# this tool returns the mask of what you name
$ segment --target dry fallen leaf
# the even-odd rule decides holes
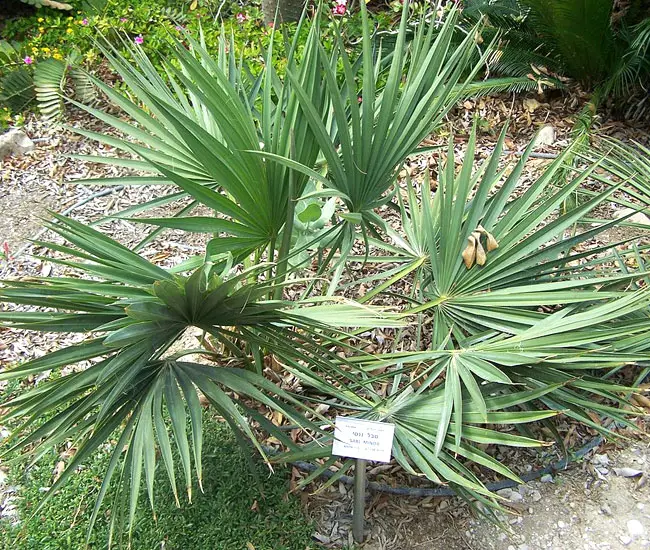
[[[54,469],[53,476],[53,480],[56,481],[61,475],[65,469],[65,465],[64,461],[58,461]]]
[[[536,109],[540,107],[540,104],[536,99],[532,98],[528,98],[523,100],[523,105],[527,110],[527,111],[531,113],[535,111]]]

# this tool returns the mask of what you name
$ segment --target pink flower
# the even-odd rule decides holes
[[[30,56],[26,56],[23,60],[25,64],[29,65],[33,63],[35,61]]]
[[[10,260],[11,259],[9,245],[5,240],[2,245],[3,253],[6,260]]]
[[[183,27],[179,25],[177,25],[176,24],[175,29],[180,32],[181,31],[183,30]]]
[[[89,23],[87,18],[84,18],[81,23],[82,25],[87,26]]]
[[[124,23],[127,22],[127,18],[123,17],[122,17],[119,19],[120,23]]]
[[[134,40],[135,44],[139,45],[143,44],[144,40],[142,36],[143,35],[139,35],[134,38]]]
[[[239,24],[243,24],[248,18],[249,17],[245,14],[241,12],[239,12],[238,14],[237,12],[236,18]]]
[[[332,8],[332,13],[337,16],[342,16],[346,14],[346,5],[344,4],[337,4],[336,6]]]

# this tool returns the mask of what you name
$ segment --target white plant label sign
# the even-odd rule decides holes
[[[337,416],[335,422],[335,436],[332,453],[338,456],[363,459],[381,462],[389,462],[391,458],[391,452],[394,435],[394,424]]]

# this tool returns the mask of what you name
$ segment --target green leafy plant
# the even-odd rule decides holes
[[[161,463],[178,502],[177,475],[180,471],[189,498],[194,477],[201,483],[203,435],[201,399],[211,404],[241,442],[247,441],[265,456],[259,433],[267,432],[286,450],[276,460],[324,458],[321,469],[333,467],[331,420],[322,416],[323,410],[396,423],[393,456],[405,470],[453,487],[467,500],[499,505],[471,463],[517,480],[483,445],[544,446],[531,423],[540,422],[559,442],[563,440],[550,419],[560,413],[606,434],[614,433],[595,414],[632,426],[620,408],[630,388],[603,378],[628,365],[639,365],[647,358],[648,292],[642,285],[646,272],[614,271],[616,244],[582,250],[576,248],[617,222],[604,222],[578,233],[574,225],[620,189],[615,185],[571,210],[564,200],[597,172],[598,162],[574,173],[564,163],[576,153],[569,148],[524,191],[518,186],[533,145],[511,169],[500,165],[505,129],[492,156],[476,171],[473,166],[477,134],[472,133],[461,169],[457,172],[452,138],[434,190],[427,176],[419,191],[408,181],[404,198],[395,175],[464,91],[481,64],[471,64],[476,35],[470,32],[459,47],[452,47],[456,11],[439,27],[423,22],[409,42],[405,7],[392,53],[374,47],[365,3],[361,3],[362,38],[359,58],[349,53],[339,32],[331,51],[322,46],[319,18],[284,41],[287,59],[282,71],[274,67],[274,36],[259,72],[237,61],[233,40],[220,39],[217,56],[209,55],[206,39],[186,33],[171,43],[175,58],[159,71],[144,49],[128,40],[101,48],[122,77],[129,94],[87,76],[125,116],[115,116],[87,106],[82,107],[123,134],[123,138],[80,130],[81,134],[136,157],[84,157],[142,171],[133,176],[80,183],[174,186],[177,191],[131,207],[117,215],[157,227],[133,252],[86,225],[58,216],[47,226],[67,243],[39,242],[57,263],[83,275],[6,281],[0,292],[3,301],[21,307],[0,311],[2,325],[18,329],[89,334],[91,338],[0,373],[0,379],[18,380],[52,370],[50,379],[14,395],[3,407],[8,421],[22,421],[14,435],[12,452],[23,450],[34,455],[72,439],[78,449],[47,497],[64,485],[78,466],[109,440],[115,442],[90,523],[91,528],[112,483],[117,485],[111,521],[134,521],[141,484],[152,502],[155,465]],[[154,265],[136,252],[167,228],[212,234],[205,253],[166,270]],[[410,352],[400,350],[397,332],[394,353],[363,353],[356,344],[380,327],[403,327],[403,318],[368,304],[387,290],[410,305],[406,313],[417,322]],[[344,267],[378,251],[388,270],[341,284]],[[301,446],[270,419],[274,414],[303,429],[314,443]],[[133,217],[152,208],[182,199],[190,199],[169,218]],[[288,265],[307,263],[306,251],[319,257],[307,280],[298,279]],[[334,295],[361,283],[373,285],[356,303]],[[400,210],[402,229],[393,228],[378,215],[384,205]],[[410,295],[390,287],[408,278]],[[318,281],[330,282],[326,297],[314,290]],[[286,285],[301,299],[283,300]],[[345,460],[331,484],[352,464]],[[558,173],[572,176],[558,188]],[[209,213],[189,216],[199,204]],[[288,377],[270,375],[269,364]],[[520,434],[498,425],[515,425]]]
[[[422,472],[434,482],[451,484],[460,495],[483,502],[492,500],[481,481],[457,460],[457,454],[512,478],[491,455],[476,455],[476,442],[532,446],[541,442],[508,437],[481,425],[481,420],[487,424],[541,422],[563,447],[554,425],[543,415],[555,410],[608,435],[614,434],[595,414],[632,427],[619,406],[626,406],[626,388],[606,379],[627,364],[645,365],[644,332],[647,328],[648,291],[642,289],[645,272],[610,269],[620,255],[615,248],[632,240],[585,248],[584,243],[619,222],[596,220],[597,226],[578,233],[574,226],[621,188],[613,185],[572,210],[562,211],[565,198],[589,178],[596,177],[597,162],[580,171],[568,182],[556,188],[556,176],[573,153],[569,148],[522,192],[519,185],[532,145],[511,168],[499,165],[506,130],[501,133],[495,150],[478,169],[474,169],[476,130],[472,132],[460,171],[456,169],[453,137],[434,187],[426,175],[418,191],[409,182],[403,199],[400,194],[401,230],[386,228],[391,244],[372,238],[370,244],[383,252],[383,260],[395,267],[354,283],[376,284],[360,301],[378,300],[384,291],[395,297],[394,284],[412,275],[411,294],[402,298],[413,304],[409,312],[419,316],[415,337],[419,351],[394,353],[371,360],[353,360],[366,373],[361,390],[347,391],[350,382],[312,375],[310,382],[326,404],[369,419],[390,421],[397,425],[393,455],[406,470]],[[327,457],[322,445],[332,437],[326,433],[319,442],[289,457]],[[333,466],[334,458],[323,464],[323,469]],[[529,438],[536,432],[521,428]],[[339,473],[352,466],[348,460]],[[396,351],[402,339],[395,337]],[[648,371],[639,367],[640,378]]]
[[[333,113],[331,127],[313,108],[307,95],[289,70],[288,76],[295,85],[301,106],[314,133],[327,163],[328,175],[325,185],[335,190],[346,204],[348,219],[363,224],[378,222],[372,211],[386,201],[385,195],[391,188],[397,171],[405,159],[440,122],[446,113],[462,95],[462,86],[456,87],[466,73],[473,46],[472,36],[468,37],[448,56],[456,19],[453,11],[435,35],[435,25],[420,25],[414,38],[407,44],[407,6],[405,6],[395,47],[391,55],[388,75],[380,53],[374,56],[366,9],[362,4],[361,11],[363,21],[362,52],[357,63],[350,60],[339,33],[334,55],[330,56],[321,48],[319,58]],[[343,66],[344,80],[338,81],[336,68],[339,63]],[[471,72],[467,82],[479,68],[478,63]]]
[[[449,484],[462,498],[492,506],[478,509],[487,515],[498,502],[479,476],[468,467],[467,460],[516,481],[519,477],[497,460],[483,445],[507,445],[519,447],[533,447],[543,445],[524,424],[540,421],[563,445],[554,425],[547,420],[560,411],[595,429],[611,435],[616,435],[602,423],[592,419],[588,413],[602,414],[630,427],[634,426],[617,406],[626,406],[627,402],[621,395],[629,389],[600,377],[630,360],[641,360],[643,353],[625,354],[617,350],[617,338],[640,342],[648,326],[648,319],[631,325],[626,318],[648,309],[650,294],[634,293],[582,311],[568,307],[510,336],[495,334],[464,340],[449,349],[444,346],[427,352],[399,353],[359,361],[364,376],[350,388],[351,382],[339,378],[338,384],[315,373],[303,378],[326,404],[349,415],[370,420],[392,422],[396,427],[392,455],[407,472],[422,474],[437,484]],[[329,458],[332,433],[326,433],[297,452],[288,452],[281,460],[326,459],[305,483],[336,464],[338,457]],[[352,467],[354,461],[346,460],[327,484],[333,483]],[[497,425],[517,426],[524,435],[498,430]],[[591,374],[600,368],[600,376]]]
[[[498,47],[490,60],[491,70],[497,74],[519,76],[529,75],[536,79],[552,81],[551,74],[561,74],[572,77],[595,92],[589,109],[595,111],[608,97],[630,100],[627,115],[641,116],[643,112],[643,90],[647,89],[650,76],[647,53],[650,42],[650,13],[633,3],[623,7],[619,14],[613,14],[614,2],[597,0],[582,1],[502,0],[495,2],[480,0],[469,0],[466,12],[470,22],[481,16],[487,17],[491,25],[490,29],[501,29],[503,33]],[[637,91],[642,94],[633,101]]]

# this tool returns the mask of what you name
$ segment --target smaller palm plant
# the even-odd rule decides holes
[[[319,417],[289,392],[263,376],[265,355],[309,373],[312,368],[327,372],[333,359],[341,363],[332,347],[342,335],[332,327],[364,327],[399,324],[395,317],[371,308],[346,303],[293,303],[265,300],[274,281],[251,282],[251,275],[267,268],[264,264],[231,275],[229,258],[212,258],[187,276],[161,269],[103,234],[72,220],[56,216],[57,222],[47,226],[71,244],[38,243],[73,258],[51,260],[87,274],[87,279],[65,277],[5,282],[0,294],[3,302],[50,309],[46,311],[0,311],[0,321],[6,326],[31,330],[90,334],[91,338],[0,373],[2,380],[17,380],[48,371],[55,373],[50,379],[5,402],[5,421],[20,419],[9,453],[20,448],[37,456],[43,450],[74,439],[77,451],[48,494],[52,495],[87,458],[110,439],[117,440],[93,513],[92,525],[115,473],[119,470],[120,488],[115,498],[130,497],[129,520],[133,520],[143,474],[152,506],[154,472],[160,456],[178,501],[172,440],[175,444],[189,499],[192,491],[192,462],[200,487],[202,442],[201,398],[207,400],[242,439],[248,440],[264,455],[249,418],[294,450],[297,446],[256,408],[261,406],[280,413],[289,420],[318,434],[321,428],[308,419]],[[213,338],[212,346],[184,349],[182,337],[190,326]]]

